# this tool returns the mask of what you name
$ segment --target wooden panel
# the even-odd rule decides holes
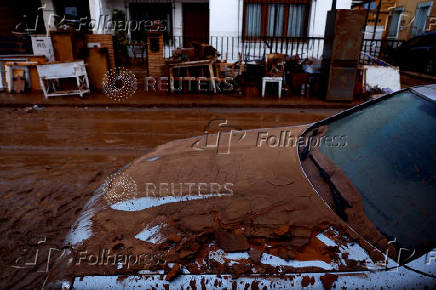
[[[31,84],[32,90],[41,90],[41,88],[39,78],[39,74],[38,74],[36,66],[31,66],[30,69],[30,74]],[[43,56],[33,56],[28,58],[30,62],[31,61],[35,61],[39,64],[45,64],[46,62],[46,58]]]
[[[73,49],[71,34],[67,33],[51,32],[52,39],[54,51],[56,61],[65,62],[72,61],[74,60]]]
[[[365,24],[365,11],[351,10],[337,10],[336,15],[336,19],[334,19],[335,25],[334,38],[331,57],[332,61],[341,60],[352,60],[356,62],[358,61],[360,56],[363,37],[362,31],[363,31]]]
[[[100,47],[103,48],[107,48],[109,66],[113,68],[115,67],[115,63],[114,52],[112,34],[88,34],[87,36],[86,34],[86,39],[87,43],[93,42],[98,43],[100,43]]]
[[[87,67],[89,79],[91,83],[95,88],[100,89],[102,88],[102,82],[104,74],[108,71],[109,67],[108,60],[107,49],[95,48],[90,48],[88,56],[86,60],[88,66]]]
[[[147,36],[148,42],[150,43],[151,38],[158,38],[159,47],[158,51],[152,51],[150,45],[147,46],[148,52],[147,50],[148,56],[148,66],[149,76],[158,77],[162,76],[162,68],[165,64],[165,62],[163,56],[163,48],[164,44],[163,39],[163,35],[158,33],[154,34],[150,32]]]

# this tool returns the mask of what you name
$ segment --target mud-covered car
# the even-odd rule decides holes
[[[394,65],[400,66],[400,70],[407,70],[432,75],[436,75],[436,31],[430,31],[417,36],[401,44],[399,47],[392,50],[389,55],[389,61]]]
[[[372,100],[317,123],[283,128],[221,131],[189,139],[173,141],[161,146],[130,164],[108,179],[89,202],[67,237],[64,251],[51,271],[46,285],[91,289],[112,288],[230,289],[289,288],[293,287],[406,288],[434,287],[436,271],[435,233],[436,219],[434,208],[436,197],[436,85],[404,90]]]

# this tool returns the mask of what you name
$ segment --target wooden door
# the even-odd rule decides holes
[[[184,47],[192,47],[192,41],[196,41],[204,43],[209,43],[209,3],[183,3],[183,35]]]

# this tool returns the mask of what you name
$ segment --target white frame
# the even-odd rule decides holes
[[[81,61],[70,62],[50,64],[40,65],[37,66],[38,73],[40,78],[41,87],[43,91],[44,95],[46,99],[53,96],[72,95],[80,95],[81,98],[83,95],[90,92],[89,85],[89,80],[87,75],[85,63],[82,59]],[[51,87],[49,86],[55,82],[59,82],[58,81],[63,78],[76,78],[77,90],[69,91],[57,91],[55,87]],[[45,80],[50,84],[46,88]]]

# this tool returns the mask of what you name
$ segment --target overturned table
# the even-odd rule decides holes
[[[204,80],[210,80],[212,84],[212,87],[215,94],[216,92],[216,84],[215,79],[214,70],[213,66],[215,61],[213,60],[200,60],[198,61],[189,61],[178,63],[172,64],[168,64],[169,69],[170,83],[170,92],[173,93],[174,91],[174,69],[177,68],[187,68],[196,67],[207,66],[208,68],[210,77],[208,78],[201,78]]]
[[[89,82],[84,61],[82,59],[81,61],[47,64],[37,66],[38,73],[40,78],[41,87],[44,93],[46,99],[52,96],[75,95],[76,94],[81,96],[82,98],[85,93],[90,93]],[[59,80],[64,78],[75,78],[76,80],[77,89],[73,90],[57,90],[57,84]]]

